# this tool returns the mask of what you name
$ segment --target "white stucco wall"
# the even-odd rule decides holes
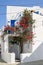
[[[3,52],[3,54],[1,56],[4,61],[11,64],[11,63],[15,63],[15,53],[9,53]]]
[[[6,14],[7,20],[8,21],[12,20],[10,19],[14,20],[12,19],[17,19],[18,15],[17,17],[18,13],[20,13],[25,9],[31,10],[31,7],[27,7],[17,6],[7,6],[7,12],[6,10],[7,16]]]
[[[28,7],[18,6],[7,6],[6,11],[7,14],[6,15],[7,19],[6,22],[12,20],[10,19],[14,20],[12,19],[17,19],[18,15],[17,17],[18,13],[21,13],[24,9],[33,10],[36,12],[37,11],[39,11],[39,15],[41,12],[43,15],[43,8],[42,8],[39,6]]]
[[[5,62],[10,63],[15,63],[15,53],[11,52],[13,53],[9,53],[9,49],[8,51],[9,47],[8,49],[9,45],[8,40],[8,36],[7,34],[4,38],[4,42],[2,42],[1,47],[1,57]]]
[[[39,60],[43,60],[43,27],[42,23],[43,19],[43,16],[38,15],[34,13],[33,14],[33,19],[35,19],[36,20],[34,24],[35,24],[35,30],[33,27],[33,33],[35,34],[33,40],[34,45],[32,45],[32,53],[22,53],[21,56],[21,62],[29,62]]]
[[[33,42],[29,42],[29,40],[23,43],[23,53],[31,53],[32,51],[32,44],[31,43]]]
[[[28,62],[38,60],[43,60],[43,24],[42,26],[43,22],[42,24],[43,18],[43,16],[41,16],[37,14],[33,13],[33,19],[35,19],[36,20],[34,24],[35,24],[35,29],[33,29],[33,33],[35,33],[35,35],[33,39],[34,46],[33,44],[32,47],[32,53],[23,53],[20,55],[21,61],[22,62]],[[17,14],[17,13],[22,11],[26,8],[30,10],[32,8],[30,7],[31,8],[25,7],[20,7],[12,6],[8,6],[7,9],[7,16],[6,14],[7,18],[7,21],[10,21],[11,19],[15,19],[15,18]],[[5,52],[3,55],[3,59],[6,61],[7,61],[6,58],[6,56],[9,57],[10,57],[11,60],[11,58],[10,55],[8,54],[5,56]],[[8,55],[9,55],[9,56],[8,56]]]

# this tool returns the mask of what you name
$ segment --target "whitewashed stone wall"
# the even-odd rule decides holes
[[[8,40],[8,35],[6,35],[4,39],[4,42],[2,42],[1,47],[1,57],[5,62],[10,63],[15,63],[15,53],[11,52],[13,53],[9,53],[9,47],[8,49],[9,45]]]
[[[31,62],[31,61],[36,61],[36,60],[43,60],[43,24],[42,21],[43,21],[43,16],[40,16],[40,15],[33,13],[33,19],[37,20],[35,21],[35,29],[33,29],[33,33],[35,33],[35,37],[33,38],[33,43],[34,43],[34,45],[32,45],[32,52],[31,53],[23,53],[20,55],[21,62]],[[15,18],[18,12],[20,12],[27,8],[28,10],[31,10],[32,9],[33,10],[34,8],[30,7],[28,8],[28,7],[17,7],[16,6],[14,7],[14,6],[7,6],[7,16],[6,17],[7,17],[7,21],[10,21],[11,19],[15,19]],[[9,62],[9,61],[13,63],[13,61],[15,62],[15,53],[14,56],[12,54],[9,54],[8,52],[7,53],[6,52],[2,53],[2,58],[3,58],[3,60],[5,60],[6,62]],[[27,50],[28,48],[27,48],[27,45],[24,45],[23,49],[24,48],[23,51],[24,52],[25,49]],[[8,50],[8,47],[5,47],[5,51],[7,51]],[[13,14],[8,14],[8,13],[13,13]],[[38,10],[36,7],[36,10]],[[41,10],[40,7],[39,10]],[[6,45],[7,42],[5,44]],[[12,61],[12,59],[14,60]],[[5,54],[7,54],[5,55]],[[3,45],[2,46],[3,46]],[[7,49],[7,50],[6,49]],[[13,56],[13,57],[12,56]],[[14,57],[14,58],[13,58]],[[8,58],[9,58],[9,59]]]
[[[35,24],[34,22],[35,26],[35,29],[33,29],[33,33],[35,34],[33,40],[34,45],[32,45],[32,53],[22,53],[21,56],[21,62],[28,62],[40,60],[43,60],[43,25],[42,20],[43,22],[43,16],[38,15],[34,13],[33,14],[33,19],[35,19]]]

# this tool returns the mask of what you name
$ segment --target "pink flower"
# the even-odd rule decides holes
[[[25,37],[29,40],[33,37],[30,36]]]
[[[18,24],[19,24],[19,22],[15,22]]]

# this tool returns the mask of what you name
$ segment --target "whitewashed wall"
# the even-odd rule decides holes
[[[18,6],[7,6],[6,11],[7,14],[6,15],[7,19],[6,17],[6,22],[12,20],[10,19],[14,20],[12,19],[17,19],[18,15],[17,17],[18,13],[20,13],[25,9],[37,11],[39,11],[39,15],[40,13],[43,14],[43,8],[42,8],[39,6],[28,7]]]
[[[11,64],[11,63],[15,63],[15,53],[9,53],[3,52],[3,54],[1,56],[4,61]]]
[[[6,10],[7,16],[6,14],[7,20],[8,21],[12,19],[12,20],[17,18],[18,13],[22,12],[25,8],[26,9],[30,10],[31,8],[32,7],[28,7],[16,6],[7,6],[7,12]]]
[[[13,53],[9,53],[8,48],[9,50],[8,46],[9,48],[8,44],[9,46],[8,41],[8,36],[7,34],[4,38],[4,42],[2,42],[1,47],[1,57],[5,62],[10,63],[15,63],[15,53],[11,52]]]
[[[32,53],[22,53],[21,56],[21,62],[27,62],[39,60],[43,60],[43,25],[42,20],[43,22],[43,16],[38,15],[34,13],[33,14],[33,19],[35,19],[35,24],[34,22],[35,25],[35,29],[33,29],[33,33],[35,34],[33,40],[34,45],[32,45]]]
[[[37,20],[35,22],[35,29],[33,29],[33,33],[35,33],[35,37],[33,39],[34,46],[33,44],[32,49],[32,53],[23,53],[20,55],[21,59],[21,62],[28,62],[38,60],[43,60],[43,25],[42,20],[43,22],[43,16],[38,15],[34,13],[33,14],[33,19]],[[7,16],[7,21],[10,21],[12,19],[17,19],[15,18],[17,14],[17,13],[22,11],[27,8],[27,9],[31,10],[32,9],[33,10],[35,8],[36,11],[37,9],[40,10],[42,9],[36,7],[36,9],[34,6],[33,8],[29,7],[30,8],[26,7],[21,7],[17,6],[19,7],[15,6],[7,6],[7,13],[6,18]]]

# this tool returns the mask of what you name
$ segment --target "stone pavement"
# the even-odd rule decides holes
[[[43,60],[39,60],[39,61],[28,62],[19,64],[17,65],[43,65]]]
[[[43,65],[43,60],[36,61],[30,62],[23,63],[17,62],[14,64],[8,64],[4,62],[1,58],[1,54],[0,57],[0,65]]]
[[[43,60],[39,60],[41,61],[30,62],[24,63],[18,63],[20,64],[17,63],[13,64],[1,63],[0,61],[0,65],[43,65]]]

